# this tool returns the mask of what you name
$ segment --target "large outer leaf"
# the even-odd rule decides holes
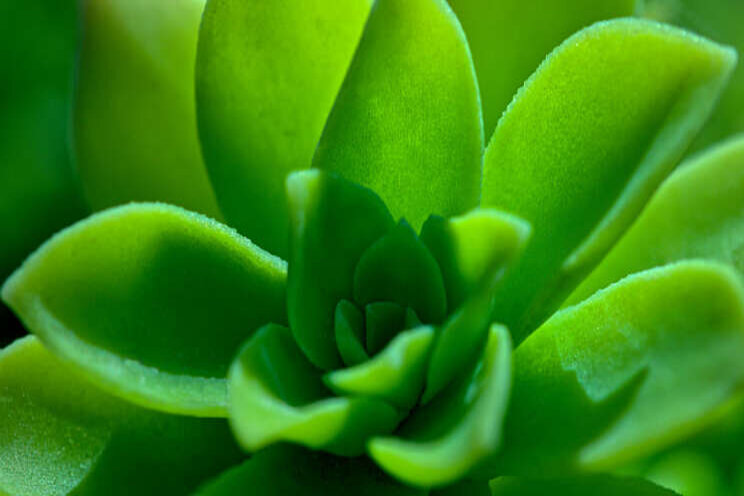
[[[483,137],[477,84],[465,37],[457,20],[444,0],[377,0],[371,14],[353,61],[328,120],[313,160],[313,166],[338,172],[346,178],[369,187],[381,196],[395,217],[404,216],[417,231],[431,213],[449,216],[463,212],[477,205],[480,190]]]
[[[80,50],[74,116],[74,139],[77,164],[87,198],[96,210],[132,201],[165,201],[215,217],[220,215],[200,154],[196,125],[193,78],[199,22],[205,0],[185,0],[161,2],[146,0],[84,0],[82,45]]]
[[[61,232],[32,255],[2,288],[2,297],[28,326],[55,353],[87,372],[91,378],[113,393],[157,409],[201,415],[224,415],[227,370],[241,343],[260,326],[268,321],[285,322],[285,264],[259,249],[233,231],[205,217],[170,206],[155,204],[133,204],[99,213]]]
[[[467,37],[478,79],[482,101],[485,136],[490,136],[507,105],[524,82],[551,50],[572,34],[582,28],[600,20],[630,15],[634,12],[636,0],[553,0],[547,1],[525,0],[448,0],[461,23]]]
[[[516,213],[532,224],[535,233],[521,261],[505,283],[497,300],[497,318],[507,324],[520,342],[562,301],[583,275],[594,266],[628,226],[653,191],[677,161],[711,109],[734,64],[736,52],[680,30],[648,21],[626,19],[599,23],[576,34],[555,50],[521,89],[499,123],[486,152],[482,203]]]
[[[736,139],[718,146],[686,162],[663,183],[634,224],[600,264],[566,301],[567,305],[579,302],[597,290],[632,273],[686,258],[705,258],[730,263],[744,275],[744,135]]]
[[[185,494],[199,484],[239,460],[240,455],[224,420],[191,418],[164,414],[140,408],[102,392],[68,369],[55,357],[45,350],[35,337],[27,337],[0,351],[0,494],[50,496],[73,494],[80,496]]]
[[[285,176],[292,170],[308,168],[324,124],[352,57],[370,8],[371,0],[296,0],[283,2],[254,0],[208,0],[200,34],[196,78],[199,130],[205,159],[221,208],[230,224],[261,246],[280,256],[286,256],[288,249],[288,215],[284,191]]]
[[[514,355],[514,378],[511,401],[504,429],[504,449],[483,467],[483,476],[526,473],[545,475],[565,469],[608,467],[641,456],[681,438],[705,424],[744,382],[744,291],[740,277],[733,269],[715,262],[686,261],[630,276],[580,304],[557,313],[517,349]]]

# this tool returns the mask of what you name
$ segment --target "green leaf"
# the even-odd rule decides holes
[[[686,450],[679,450],[665,455],[653,462],[649,468],[644,471],[644,478],[664,487],[669,488],[685,496],[697,496],[720,495],[726,494],[724,490],[724,476],[713,458],[704,454]]]
[[[461,213],[477,205],[480,193],[483,135],[477,84],[465,37],[456,18],[444,0],[377,0],[370,16],[348,73],[327,122],[313,160],[314,167],[338,172],[346,178],[369,187],[381,196],[395,217],[405,217],[417,231],[431,213],[447,216]]]
[[[405,328],[407,313],[405,308],[393,302],[376,302],[368,304],[365,308],[366,349],[369,354],[376,354],[381,350],[401,331]]]
[[[742,384],[744,377],[744,291],[740,277],[733,269],[715,262],[686,261],[633,275],[602,291],[580,304],[558,312],[517,349],[514,355],[515,373],[509,412],[504,429],[505,437],[502,451],[481,467],[480,474],[486,476],[504,473],[545,475],[578,468],[605,468],[642,456],[684,437],[705,425]]]
[[[435,259],[410,226],[403,220],[398,225],[368,248],[361,256],[354,273],[354,297],[356,302],[362,306],[373,302],[388,301],[410,308],[426,323],[440,323],[446,315],[447,307],[445,288],[441,273]]]
[[[485,135],[490,136],[507,105],[523,83],[552,49],[576,31],[596,21],[633,14],[636,0],[574,0],[533,4],[523,2],[519,0],[448,0],[461,23],[467,37],[472,54],[481,94]]]
[[[323,384],[321,372],[310,363],[297,345],[288,329],[271,323],[258,331],[242,350],[232,366],[229,377],[230,397],[230,420],[237,438],[243,447],[252,452],[279,441],[289,441],[343,455],[357,455],[364,451],[364,443],[370,435],[391,432],[397,424],[398,412],[383,401],[365,398],[333,398]]]
[[[38,335],[50,350],[81,370],[106,390],[136,403],[164,411],[208,416],[225,415],[226,373],[240,344],[266,321],[284,322],[286,265],[219,223],[176,207],[159,204],[133,204],[99,213],[59,233],[32,255],[2,287],[2,297],[19,316],[29,330]]]
[[[195,64],[198,28],[205,0],[154,3],[148,0],[84,0],[82,4],[82,43],[79,51],[74,112],[74,146],[77,166],[87,199],[95,210],[134,201],[164,201],[220,219],[220,214],[201,156],[197,134],[193,76]]]
[[[196,493],[196,496],[236,496],[248,494],[255,496],[306,495],[345,496],[351,494],[358,496],[425,496],[425,492],[398,484],[386,476],[366,458],[338,458],[326,454],[304,450],[293,446],[278,446],[260,452],[242,464],[228,471]]]
[[[348,67],[370,9],[371,0],[347,0],[340,4],[321,0],[284,3],[236,0],[208,0],[199,38],[196,79],[199,130],[205,161],[221,207],[229,223],[258,244],[271,252],[284,257],[288,252],[288,213],[284,191],[285,177],[290,171],[308,168],[328,114]]]
[[[369,356],[364,346],[365,340],[365,319],[361,312],[354,304],[347,300],[341,300],[336,307],[334,319],[334,327],[335,337],[339,352],[345,365],[349,366],[353,366],[368,360]]]
[[[379,398],[404,411],[409,409],[417,402],[423,386],[429,354],[434,336],[434,329],[428,325],[399,333],[384,349],[370,360],[362,364],[328,373],[324,378],[326,384],[339,395],[357,396]]]
[[[681,165],[662,185],[654,195],[637,220],[594,271],[589,275],[567,300],[566,304],[574,304],[586,298],[596,291],[632,273],[687,258],[701,258],[717,260],[731,264],[744,274],[744,217],[741,212],[744,201],[744,134],[734,140],[721,144]]]
[[[287,180],[287,192],[289,199],[291,219],[291,248],[287,294],[288,315],[291,329],[298,344],[305,354],[315,365],[327,370],[339,367],[341,362],[334,338],[334,311],[340,299],[353,299],[353,284],[354,270],[363,252],[395,225],[383,202],[372,191],[331,174],[316,170],[292,173]]]
[[[430,405],[419,410],[410,417],[400,437],[374,437],[369,444],[369,455],[389,473],[408,484],[429,487],[452,483],[468,473],[472,467],[497,449],[501,440],[501,427],[508,400],[511,378],[511,341],[507,329],[495,323],[490,330],[487,343],[480,358],[465,379]]]
[[[587,475],[581,476],[554,478],[534,478],[500,477],[491,482],[492,496],[543,496],[547,494],[571,496],[595,496],[600,494],[604,496],[675,496],[675,492],[662,488],[642,479],[625,478],[607,475]]]
[[[736,52],[686,32],[648,21],[624,19],[599,23],[572,36],[551,53],[516,96],[497,126],[486,152],[482,204],[509,211],[529,221],[534,229],[534,236],[517,267],[504,283],[497,300],[498,316],[510,329],[519,343],[550,314],[622,234],[678,159],[709,113],[736,61]]]
[[[201,419],[163,414],[140,408],[102,392],[74,373],[45,349],[35,337],[26,337],[0,351],[0,494],[51,496],[73,494],[83,496],[140,494],[144,495],[186,494],[204,479],[213,476],[239,460],[241,455],[224,420]]]

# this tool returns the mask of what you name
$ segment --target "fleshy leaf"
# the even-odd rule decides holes
[[[681,450],[666,454],[653,462],[651,466],[645,470],[643,477],[661,486],[669,488],[685,496],[702,496],[727,494],[724,490],[723,474],[713,458],[702,453],[697,453],[693,451]]]
[[[339,3],[317,0],[274,2],[234,0],[208,0],[200,33],[196,77],[199,130],[205,161],[222,210],[229,223],[258,244],[271,252],[284,257],[288,252],[288,212],[285,200],[285,177],[290,171],[308,168],[327,117],[357,45],[372,2],[368,0],[349,0]]]
[[[435,259],[410,226],[403,220],[397,226],[367,249],[360,258],[354,273],[354,297],[356,302],[362,306],[373,302],[388,301],[410,308],[426,323],[440,323],[446,314],[447,308],[446,294],[441,272]]]
[[[145,406],[171,412],[211,416],[225,415],[227,370],[241,343],[266,321],[285,322],[285,298],[286,264],[264,252],[233,231],[205,217],[163,204],[133,204],[101,212],[59,233],[32,255],[2,287],[2,297],[33,333],[37,334],[51,351],[87,373],[90,378],[110,392]]]
[[[737,59],[734,51],[678,29],[645,20],[624,19],[598,23],[572,36],[551,53],[516,96],[499,123],[487,148],[484,165],[483,204],[511,212],[530,222],[535,232],[525,254],[506,280],[497,299],[498,318],[504,320],[519,343],[550,314],[622,234],[679,158],[710,112]]]
[[[148,0],[84,0],[82,4],[82,42],[79,54],[74,111],[74,146],[77,166],[85,194],[92,207],[97,210],[133,201],[163,201],[219,218],[220,214],[201,156],[197,133],[193,78],[196,56],[198,29],[205,1],[152,2]]]
[[[339,367],[341,362],[334,338],[334,312],[339,301],[343,299],[352,300],[354,270],[363,252],[395,225],[383,202],[372,191],[331,174],[316,170],[292,173],[287,180],[287,190],[290,204],[291,246],[287,294],[288,315],[291,329],[298,344],[305,354],[315,365],[327,370]]]
[[[335,398],[323,385],[321,372],[310,363],[297,345],[287,328],[270,323],[258,331],[242,350],[233,365],[229,374],[230,397],[230,420],[238,440],[244,448],[252,452],[279,441],[289,441],[343,455],[355,455],[364,451],[364,443],[369,436],[392,431],[398,422],[398,415],[394,408],[382,401],[365,398]]]
[[[636,0],[575,0],[527,4],[519,0],[448,0],[464,29],[472,54],[481,94],[485,135],[490,136],[507,105],[523,83],[552,49],[576,31],[597,21],[614,17],[628,16],[634,13]]]
[[[677,493],[641,479],[628,478],[605,475],[585,475],[579,476],[556,478],[537,478],[499,477],[491,482],[492,496],[543,496],[547,494],[559,496],[595,496],[599,495],[608,496],[673,496]]]
[[[327,385],[335,392],[340,395],[361,396],[381,399],[404,411],[410,409],[416,402],[422,390],[430,350],[434,335],[434,329],[428,325],[399,333],[384,349],[370,360],[357,366],[328,373],[324,378]]]
[[[285,445],[273,447],[262,451],[240,465],[226,472],[218,478],[202,487],[194,496],[233,496],[247,494],[254,496],[303,495],[346,496],[351,494],[358,496],[425,496],[426,492],[401,485],[389,478],[368,460],[364,458],[341,458],[322,453],[305,450],[298,447]]]
[[[461,213],[476,206],[479,200],[482,164],[483,136],[477,83],[465,37],[455,16],[444,0],[378,0],[372,11],[348,73],[327,122],[313,160],[313,167],[334,171],[351,180],[369,187],[381,196],[396,218],[405,217],[417,231],[431,213],[447,216]]]
[[[202,419],[164,414],[140,408],[105,393],[72,372],[60,361],[44,349],[36,337],[31,336],[19,340],[0,352],[0,494],[53,496],[69,494],[84,496],[140,494],[144,495],[185,494],[194,489],[205,478],[211,477],[238,461],[241,456],[224,419]]]
[[[744,135],[727,143],[721,144],[681,165],[659,188],[637,220],[597,267],[570,296],[565,304],[574,304],[586,298],[599,289],[632,273],[687,258],[701,258],[717,260],[731,264],[744,275]]]
[[[511,376],[511,342],[507,328],[494,324],[491,328],[482,356],[462,383],[458,384],[430,405],[414,413],[405,428],[404,437],[378,437],[371,440],[369,446],[370,456],[387,471],[397,478],[409,484],[428,487],[451,483],[468,473],[472,467],[497,449],[501,440],[501,427],[509,395]]]
[[[494,273],[516,258],[524,248],[531,232],[529,224],[515,216],[492,209],[476,209],[462,216],[445,219],[439,216],[431,216],[423,225],[420,238],[436,259],[445,282],[448,306],[451,311],[459,307],[474,290],[483,284],[485,278],[492,277]]]
[[[404,329],[406,321],[406,309],[398,304],[391,302],[378,302],[371,303],[365,307],[366,349],[368,353],[374,355],[386,346],[398,333]]]
[[[365,348],[365,320],[361,311],[352,303],[347,300],[341,300],[336,307],[334,322],[335,339],[342,359],[347,366],[353,366],[366,361],[370,358]]]
[[[558,312],[517,349],[514,355],[515,373],[509,411],[504,428],[504,449],[479,471],[485,477],[501,473],[545,475],[579,467],[597,469],[639,457],[673,442],[705,425],[744,381],[744,291],[739,275],[732,269],[716,262],[686,261],[633,275],[611,286],[578,305]]]

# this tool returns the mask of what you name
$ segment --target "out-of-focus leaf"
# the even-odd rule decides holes
[[[334,338],[334,312],[339,300],[353,300],[353,281],[355,267],[365,250],[395,225],[383,202],[372,191],[328,173],[316,170],[292,173],[287,181],[291,221],[291,248],[287,295],[290,327],[300,348],[315,365],[327,370],[339,367],[341,362]]]
[[[369,444],[370,456],[387,471],[404,482],[425,487],[438,486],[455,482],[485,457],[492,455],[499,446],[502,436],[501,429],[509,395],[511,376],[511,341],[507,329],[496,324],[491,327],[482,355],[462,382],[454,386],[429,405],[413,414],[399,436],[373,438]]]
[[[25,337],[0,352],[0,494],[51,496],[71,494],[80,496],[184,494],[192,490],[206,478],[211,477],[238,461],[241,455],[224,420],[191,418],[164,414],[140,408],[102,392],[74,373],[42,347],[36,337]]]
[[[692,451],[678,451],[670,453],[655,461],[643,474],[644,478],[664,487],[671,489],[685,496],[712,496],[724,494],[723,489],[723,475],[712,458],[701,453],[696,453]]]
[[[226,472],[218,478],[202,487],[195,496],[236,496],[248,494],[256,496],[315,495],[334,496],[425,496],[426,492],[400,485],[385,475],[375,465],[365,458],[339,458],[319,452],[308,451],[294,446],[276,446],[260,452],[244,463]]]
[[[285,296],[286,266],[282,261],[262,251],[231,230],[203,216],[161,204],[134,204],[101,212],[59,233],[29,258],[2,287],[2,297],[32,332],[38,335],[49,349],[80,369],[106,390],[140,404],[167,411],[200,415],[224,415],[226,403],[226,373],[235,354],[246,338],[265,322],[285,322]]]
[[[291,171],[310,167],[313,154],[327,117],[358,42],[371,5],[371,0],[346,0],[342,2],[311,0],[276,2],[233,0],[208,0],[200,34],[196,77],[199,130],[206,164],[221,208],[229,224],[267,250],[283,257],[288,253],[288,212],[285,200],[285,177]]]
[[[650,482],[640,479],[615,477],[607,475],[587,475],[580,476],[557,478],[537,478],[499,477],[491,482],[492,496],[543,496],[547,495],[568,496],[672,496],[678,494],[670,490],[657,486]]]
[[[516,96],[499,123],[486,151],[482,203],[514,213],[531,223],[535,232],[522,258],[503,286],[497,299],[498,319],[503,319],[519,343],[549,315],[621,235],[668,172],[672,169],[712,108],[735,63],[736,52],[681,30],[645,20],[624,19],[599,23],[574,35],[553,51]]]
[[[348,73],[327,122],[313,160],[313,166],[338,172],[344,177],[369,187],[379,194],[396,217],[405,217],[417,231],[431,213],[447,216],[461,213],[477,205],[480,192],[483,136],[477,83],[465,37],[456,18],[444,0],[378,0],[372,11]]]
[[[636,0],[565,0],[559,1],[483,0],[448,0],[461,23],[467,37],[478,79],[482,103],[485,135],[490,136],[512,97],[552,49],[578,30],[600,20],[631,15],[635,9]]]
[[[268,445],[282,441],[289,441],[343,455],[356,455],[363,452],[366,439],[371,435],[391,432],[398,423],[398,412],[384,401],[364,397],[336,398],[324,387],[320,371],[309,362],[295,342],[288,329],[271,323],[257,332],[240,353],[231,369],[229,377],[230,393],[230,420],[239,442],[249,451],[256,451]]]
[[[602,261],[566,301],[567,305],[579,302],[599,289],[632,273],[687,258],[701,258],[717,260],[731,264],[744,276],[744,135],[727,143],[721,144],[681,165],[659,188],[636,221]]]
[[[687,261],[633,275],[602,291],[580,304],[558,312],[517,349],[514,355],[514,379],[509,410],[504,428],[504,448],[480,469],[480,475],[491,476],[505,473],[543,475],[579,468],[602,468],[643,456],[675,441],[704,426],[744,382],[744,292],[741,279],[734,269],[715,262]]]
[[[82,5],[82,42],[79,55],[74,113],[74,148],[77,166],[87,198],[95,210],[133,201],[164,201],[219,218],[219,212],[200,153],[196,126],[194,77],[198,28],[205,0],[189,0],[154,2],[147,0],[83,0]]]

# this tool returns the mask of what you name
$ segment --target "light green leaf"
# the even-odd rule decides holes
[[[86,196],[94,209],[101,209],[133,201],[162,201],[178,205],[219,219],[220,215],[200,152],[196,123],[193,76],[195,64],[198,28],[205,0],[154,2],[147,0],[83,0],[82,5],[82,44],[79,52],[74,111],[74,145],[76,163]]]
[[[255,496],[304,495],[346,496],[352,494],[356,496],[424,496],[426,492],[401,485],[386,476],[366,458],[340,458],[291,446],[277,446],[260,452],[242,464],[226,472],[218,478],[202,487],[195,496],[236,496],[248,494]]]
[[[587,475],[581,476],[554,478],[535,478],[499,477],[491,482],[492,496],[543,496],[547,494],[561,496],[673,496],[678,493],[657,486],[650,482],[641,479],[625,478],[606,475]]]
[[[501,428],[506,409],[510,389],[511,375],[511,341],[507,329],[495,323],[491,328],[482,356],[476,363],[466,378],[430,405],[414,413],[405,426],[400,437],[374,437],[369,444],[369,455],[389,473],[406,483],[425,487],[445,485],[456,481],[468,473],[474,465],[493,453],[499,446],[502,437]]]
[[[45,349],[35,337],[25,337],[0,351],[0,494],[51,496],[73,494],[80,496],[186,494],[205,478],[213,476],[239,460],[241,455],[224,420],[201,419],[163,414],[140,408],[104,393],[71,371]]]
[[[336,307],[334,318],[334,327],[335,337],[339,352],[345,365],[349,366],[353,366],[368,360],[369,356],[365,348],[365,320],[363,314],[354,304],[347,300],[341,300]]]
[[[448,0],[463,27],[471,49],[481,94],[485,135],[490,136],[507,105],[523,83],[552,49],[576,31],[597,21],[634,14],[636,0],[575,0],[534,3],[528,3],[518,0]]]
[[[731,264],[744,274],[744,135],[720,145],[682,164],[660,187],[636,221],[600,264],[567,300],[566,304],[574,304],[586,298],[599,289],[632,273],[687,258],[701,258],[717,260]]]
[[[292,173],[287,180],[287,192],[289,199],[291,219],[291,249],[288,279],[287,300],[290,327],[300,348],[315,365],[328,370],[341,366],[341,361],[334,338],[334,311],[340,299],[353,299],[353,280],[355,268],[363,252],[395,225],[383,202],[372,191],[331,174],[316,170]]]
[[[644,478],[664,487],[671,489],[685,496],[705,496],[726,494],[724,490],[724,476],[713,458],[704,454],[686,450],[680,450],[667,454],[656,460],[652,464],[644,473]]]
[[[159,204],[133,204],[99,213],[59,233],[29,258],[2,287],[2,297],[33,333],[37,334],[51,351],[85,372],[95,382],[112,393],[148,407],[173,412],[208,416],[225,415],[227,370],[241,343],[266,321],[285,322],[286,265],[227,228],[207,218],[175,207]]]
[[[238,440],[245,449],[252,452],[279,441],[289,441],[343,455],[356,455],[363,452],[366,439],[371,435],[391,432],[398,423],[398,414],[394,408],[382,401],[365,398],[335,398],[323,385],[321,372],[310,363],[297,345],[288,329],[274,324],[269,324],[259,330],[240,352],[231,369],[229,377],[230,397],[230,421]]]
[[[372,11],[348,73],[327,122],[313,160],[314,167],[338,172],[346,178],[369,187],[381,196],[395,217],[405,217],[417,231],[431,213],[447,216],[461,213],[477,205],[480,191],[483,138],[478,89],[466,40],[456,18],[444,0],[378,0]]]
[[[399,333],[387,346],[370,360],[362,364],[328,373],[324,378],[326,384],[339,395],[360,396],[381,399],[404,411],[409,409],[417,402],[423,386],[431,346],[434,336],[434,329],[428,325]]]
[[[361,256],[354,273],[354,297],[356,302],[362,306],[373,302],[388,301],[410,308],[426,323],[440,323],[446,315],[447,305],[444,283],[441,272],[435,259],[410,226],[403,220],[398,225],[368,248]]]
[[[258,244],[271,252],[284,257],[288,252],[288,212],[285,201],[285,177],[290,171],[308,168],[325,122],[358,42],[371,5],[371,0],[349,0],[339,3],[317,0],[273,2],[234,0],[208,0],[200,33],[196,77],[199,130],[205,161],[221,207],[229,223]]]
[[[613,466],[649,453],[684,437],[705,425],[743,383],[744,374],[744,291],[740,277],[733,269],[715,262],[686,261],[633,275],[602,291],[580,304],[558,312],[517,349],[514,355],[515,373],[509,411],[504,428],[505,437],[503,450],[480,468],[483,476],[502,474],[547,474],[580,468],[596,469]]]
[[[736,61],[736,52],[686,32],[650,21],[624,19],[599,23],[574,35],[553,51],[516,96],[496,128],[486,152],[482,204],[512,212],[533,224],[534,236],[517,267],[506,280],[497,299],[498,318],[504,320],[519,343],[556,308],[585,274],[595,265],[629,225],[660,182],[673,167],[710,112]]]

